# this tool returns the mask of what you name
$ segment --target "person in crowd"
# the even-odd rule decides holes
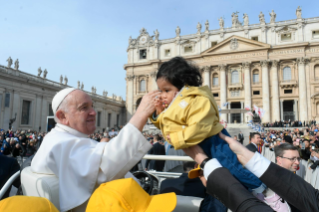
[[[311,152],[310,151],[311,146],[310,145],[310,141],[308,137],[304,137],[302,143],[300,144],[300,148],[301,158],[307,161],[310,159]]]
[[[243,144],[244,140],[244,136],[242,132],[240,131],[239,135],[238,133],[238,138],[240,143]]]
[[[261,137],[259,133],[255,132],[256,133],[251,133],[250,136],[250,143],[245,147],[248,149],[253,152],[259,151],[258,150],[258,145],[259,145],[261,141]]]
[[[220,137],[228,143],[231,149],[236,155],[241,164],[248,169],[264,182],[267,186],[290,204],[300,211],[319,211],[319,191],[301,178],[290,171],[271,162],[258,153],[254,153],[250,151],[238,142],[231,138],[220,133]],[[245,212],[252,212],[259,211],[268,212],[274,211],[265,204],[257,199],[242,186],[230,173],[226,168],[222,167],[216,159],[209,159],[200,146],[196,145],[184,150],[186,154],[193,158],[204,170],[200,178],[207,189],[208,193],[215,196],[226,206],[232,211]]]
[[[219,115],[218,108],[210,89],[206,86],[202,86],[202,77],[199,71],[198,67],[188,63],[183,57],[175,57],[161,65],[157,74],[156,79],[161,95],[154,98],[154,103],[156,107],[156,111],[150,118],[154,125],[161,130],[165,138],[173,145],[175,149],[182,149],[199,144],[210,157],[218,158],[222,164],[230,170],[233,175],[256,195],[261,194],[265,188],[261,181],[240,165],[237,159],[223,140],[219,138],[218,133],[222,132],[229,135],[227,131],[219,122]]]
[[[26,157],[30,157],[31,156],[36,152],[35,141],[36,140],[30,140],[27,146],[26,155]]]
[[[181,161],[167,160],[166,162],[165,160],[164,171],[165,172],[169,172],[182,173],[184,172],[183,165],[184,163]],[[186,155],[183,150],[179,149],[180,150],[175,150],[172,145],[170,145],[167,141],[168,146],[166,150],[166,155],[173,155],[182,156],[186,156]]]
[[[20,170],[20,166],[15,158],[9,157],[2,155],[0,155],[0,191],[5,184],[11,176],[15,174],[16,172]],[[18,177],[13,183],[13,185],[17,188],[19,188],[20,184],[20,178]],[[5,193],[1,200],[6,198],[9,197],[9,192],[10,194],[11,186]]]
[[[293,144],[293,142],[291,136],[287,135],[286,134],[283,138],[283,143],[288,143]]]
[[[152,147],[144,137],[141,132],[148,118],[155,110],[152,102],[154,98],[160,94],[158,91],[150,92],[144,96],[136,112],[129,122],[111,142],[97,142],[90,139],[89,135],[94,133],[96,126],[96,113],[93,106],[93,102],[89,95],[79,89],[69,88],[65,88],[57,93],[52,100],[52,107],[57,125],[45,137],[31,164],[31,170],[36,173],[53,174],[57,176],[59,180],[60,211],[66,211],[76,208],[77,211],[85,211],[88,200],[92,194],[96,185],[116,179],[122,178],[148,151]]]
[[[160,139],[159,135],[155,135],[153,139],[154,141],[153,146],[148,153],[148,154],[153,155],[165,155],[165,149],[164,145],[160,140]],[[145,166],[145,170],[150,170],[163,171],[164,166],[165,164],[165,160],[146,160]]]

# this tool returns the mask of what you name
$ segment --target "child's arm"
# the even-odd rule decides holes
[[[211,103],[208,98],[202,97],[196,97],[190,104],[186,109],[185,114],[186,124],[185,128],[181,130],[176,132],[170,133],[170,138],[173,145],[175,149],[180,149],[187,148],[194,145],[198,144],[208,137],[210,135],[214,135],[219,133],[224,127],[219,123],[218,114],[218,109],[215,109]]]

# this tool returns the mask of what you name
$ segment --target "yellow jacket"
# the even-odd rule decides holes
[[[173,145],[175,149],[183,149],[198,144],[207,138],[217,134],[224,128],[219,122],[219,114],[217,105],[208,86],[198,87],[191,87],[185,86],[176,96],[169,106],[156,118],[152,117],[150,118],[154,125],[161,130],[164,136],[170,135],[171,141],[169,143]]]

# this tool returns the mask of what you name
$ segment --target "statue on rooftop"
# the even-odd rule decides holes
[[[60,79],[60,84],[64,83],[63,82],[63,76],[61,74]]]
[[[208,19],[205,23],[205,31],[208,32],[209,30],[209,23]]]
[[[223,17],[219,17],[221,18],[217,20],[219,20],[219,24],[220,28],[224,28],[224,21]]]
[[[196,27],[197,29],[197,33],[200,33],[202,28],[202,26],[199,21]]]
[[[8,63],[7,67],[10,68],[11,68],[12,62],[12,60],[10,56],[9,57],[6,61],[8,62]]]
[[[298,6],[297,10],[296,8],[296,13],[297,19],[302,19],[302,10],[300,6]]]
[[[243,14],[244,26],[248,26],[249,24],[249,18],[247,14],[245,13]]]
[[[82,81],[81,88],[82,91],[84,89],[84,85]]]
[[[40,77],[42,73],[41,67],[39,67],[38,70],[38,75],[36,76]]]
[[[45,80],[48,73],[47,69],[45,69],[43,73],[43,77]]]
[[[68,81],[67,75],[66,77],[65,75],[64,81],[64,85],[67,85]]]
[[[259,15],[260,24],[265,24],[265,20],[264,15],[261,11]]]
[[[77,88],[80,89],[80,81],[78,81],[77,84]]]
[[[232,17],[232,27],[236,27],[241,26],[241,24],[238,19],[238,13],[240,12],[233,12]]]
[[[270,23],[275,23],[276,17],[276,13],[274,11],[273,9],[271,13],[269,13],[270,15]]]
[[[157,29],[156,30],[155,32],[154,30],[155,40],[159,41],[157,40],[159,40],[159,35],[160,35]]]
[[[178,25],[175,31],[176,33],[176,37],[179,37],[181,32],[181,30]]]
[[[15,70],[19,70],[19,60],[17,58],[14,64],[14,68]]]

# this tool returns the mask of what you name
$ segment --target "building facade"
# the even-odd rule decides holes
[[[244,14],[243,23],[239,22],[237,13],[232,13],[232,27],[225,28],[223,18],[219,19],[220,28],[215,30],[209,30],[209,22],[206,21],[203,31],[201,23],[197,24],[197,33],[189,35],[180,36],[181,30],[178,26],[175,31],[175,38],[160,40],[158,31],[154,31],[154,36],[150,36],[144,28],[140,30],[140,35],[135,39],[129,38],[128,55],[128,62],[124,65],[127,75],[126,79],[127,89],[126,102],[128,119],[135,112],[136,106],[144,94],[157,88],[155,80],[157,70],[163,62],[180,55],[201,68],[203,79],[203,85],[208,85],[222,111],[221,119],[231,123],[245,123],[251,119],[244,109],[247,105],[252,109],[255,105],[265,111],[262,121],[264,123],[282,120],[297,120],[306,121],[314,119],[319,120],[319,17],[303,19],[299,6],[296,11],[296,19],[276,22],[276,12],[270,13],[270,23],[265,23],[264,13],[259,14],[260,23],[250,25],[248,15]]]
[[[53,116],[53,113],[51,103],[54,96],[60,90],[70,86],[67,85],[68,78],[63,79],[61,75],[60,83],[46,79],[47,71],[42,77],[41,75],[42,71],[39,71],[38,77],[18,70],[18,65],[13,69],[11,66],[10,61],[7,67],[0,65],[0,129],[9,129],[9,123],[13,121],[12,126],[13,130],[20,129],[24,130],[28,129],[46,131],[48,116]],[[97,131],[103,132],[101,131],[126,124],[126,114],[125,103],[121,98],[114,95],[112,97],[108,97],[106,91],[103,92],[103,96],[96,94],[96,89],[92,87],[92,92],[84,91],[90,95],[94,103],[97,115],[96,120]],[[82,83],[82,91],[84,85]]]

